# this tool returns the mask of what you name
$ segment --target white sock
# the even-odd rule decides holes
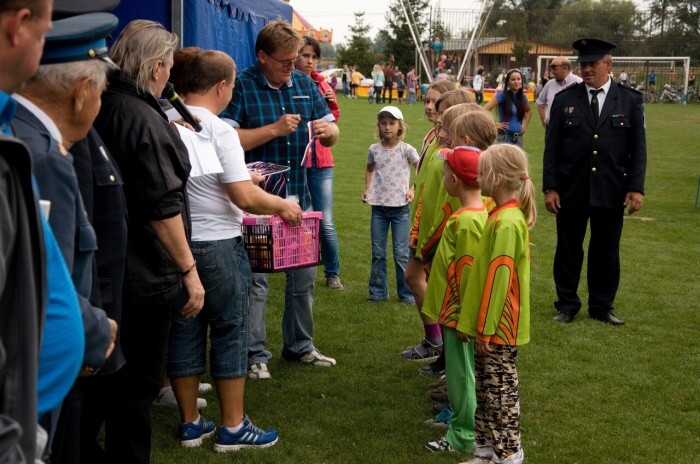
[[[199,424],[201,419],[201,413],[195,420],[190,423],[196,424]]]
[[[240,424],[234,427],[226,427],[227,430],[232,433],[235,433],[241,430],[243,427],[245,420],[245,418]]]

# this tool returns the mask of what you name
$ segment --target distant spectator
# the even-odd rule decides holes
[[[417,80],[414,67],[412,65],[406,75],[406,80],[407,98],[406,102],[408,106],[409,105],[416,103],[416,96]]]
[[[353,71],[351,75],[351,81],[350,85],[351,91],[351,98],[357,98],[357,93],[361,82],[362,76],[360,73],[357,65],[353,66]]]
[[[625,71],[623,69],[619,76],[620,84],[621,82],[624,86],[625,85],[628,83],[628,75]]]
[[[503,90],[505,87],[507,81],[506,80],[506,76],[507,72],[506,68],[503,68],[501,72],[501,73],[496,79],[496,88],[499,90]]]
[[[379,64],[375,64],[372,71],[371,76],[374,82],[374,94],[377,104],[381,103],[380,102],[382,89],[384,86],[385,77],[382,68]],[[371,98],[368,102],[372,103]]]
[[[393,60],[391,60],[383,67],[384,81],[384,86],[382,92],[382,103],[386,103],[388,93],[388,100],[391,105],[393,98]]]
[[[476,73],[473,78],[472,87],[476,95],[476,103],[480,105],[483,101],[483,97],[484,79],[483,74],[484,70],[483,67],[479,67]]]
[[[351,72],[348,65],[343,65],[342,77],[343,93],[346,98],[351,96],[350,88],[351,76]]]

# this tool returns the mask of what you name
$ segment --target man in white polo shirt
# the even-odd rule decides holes
[[[555,95],[562,90],[577,82],[583,82],[580,77],[572,73],[571,62],[566,57],[558,56],[551,61],[550,68],[555,79],[550,79],[545,85],[536,101],[537,102],[539,115],[545,129],[549,123],[550,110]]]

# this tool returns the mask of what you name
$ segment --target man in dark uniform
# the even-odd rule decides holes
[[[85,340],[85,353],[81,377],[93,376],[113,351],[117,326],[100,307],[99,282],[95,269],[96,236],[88,218],[69,150],[75,142],[85,138],[100,106],[100,95],[106,84],[106,73],[115,64],[99,59],[107,57],[106,37],[117,25],[117,18],[111,14],[101,13],[55,21],[53,29],[47,36],[39,70],[14,97],[19,103],[13,125],[17,135],[28,144],[32,152],[35,173],[42,198],[51,202],[50,223],[72,276],[80,304]],[[51,422],[43,421],[53,433],[52,462],[80,464],[80,422],[82,401],[85,385],[83,379],[76,382],[61,406],[60,415],[54,411]],[[90,207],[94,199],[90,196]]]
[[[641,208],[643,202],[646,161],[646,140],[643,101],[640,92],[612,81],[609,76],[612,66],[611,50],[615,48],[614,44],[595,39],[579,39],[572,46],[577,50],[583,83],[577,83],[556,95],[551,111],[544,152],[543,187],[546,209],[556,215],[557,241],[553,270],[558,299],[554,304],[558,313],[553,320],[564,323],[571,322],[581,307],[577,291],[583,260],[583,242],[589,220],[591,227],[588,254],[588,309],[590,317],[614,325],[625,324],[613,314],[613,305],[620,278],[619,248],[625,206],[629,206],[628,213],[633,214]]]

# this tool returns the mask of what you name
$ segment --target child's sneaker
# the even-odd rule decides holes
[[[458,450],[450,445],[444,436],[436,441],[429,442],[425,446],[426,449],[432,452],[458,452]]]
[[[443,345],[441,344],[434,344],[425,339],[420,344],[406,348],[401,354],[402,358],[417,361],[431,361],[436,359],[442,351]]]
[[[222,453],[241,450],[247,448],[265,448],[273,446],[278,440],[278,432],[274,429],[262,430],[254,425],[250,421],[246,414],[243,422],[243,426],[238,432],[232,433],[226,427],[220,426],[217,431],[217,435],[214,447],[214,451]]]
[[[205,419],[201,414],[198,422],[180,423],[178,432],[180,444],[185,447],[196,447],[201,446],[203,439],[211,435],[215,430],[215,426],[213,422]]]

